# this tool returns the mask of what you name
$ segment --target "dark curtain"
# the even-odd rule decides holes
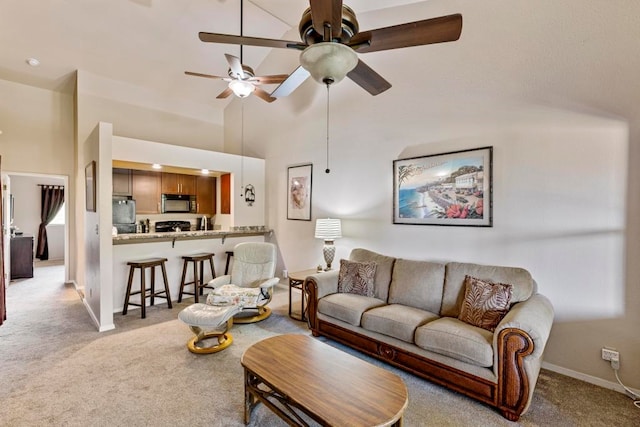
[[[46,227],[53,219],[56,215],[64,202],[64,188],[57,186],[47,186],[43,185],[41,193],[41,223],[39,227],[37,248],[36,253],[36,257],[42,260],[48,260],[48,247]]]

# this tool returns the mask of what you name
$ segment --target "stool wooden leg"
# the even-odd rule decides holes
[[[146,277],[145,271],[145,267],[141,267],[141,283],[140,296],[141,314],[141,318],[146,318],[146,285],[145,281]]]
[[[150,305],[153,306],[154,305],[155,289],[155,266],[151,266],[153,267],[150,267],[151,281],[151,288],[150,301]]]
[[[128,306],[132,284],[134,273],[135,268],[134,267],[130,267],[128,282],[127,287],[125,300],[122,314],[125,315],[127,314]]]
[[[199,281],[198,286],[200,295],[203,295],[204,281],[204,261],[199,261],[199,270],[200,268],[199,277]]]
[[[227,256],[225,268],[225,275],[228,275],[230,261],[231,255],[229,254],[227,254]]]
[[[213,257],[211,258],[209,258],[210,268],[211,268],[212,278],[215,278],[216,276],[215,270],[214,266]]]
[[[165,293],[167,301],[168,308],[172,309],[172,305],[169,287],[166,270],[164,262],[161,265],[162,273],[164,281]]]
[[[198,270],[198,262],[194,260],[193,263],[193,277],[194,291],[194,295],[195,303],[199,303],[199,297],[198,299],[199,293]]]
[[[178,300],[179,304],[182,301],[183,291],[185,285],[185,281],[187,269],[187,265],[188,263],[189,262],[185,261],[183,263],[183,267],[182,274],[180,290]]]

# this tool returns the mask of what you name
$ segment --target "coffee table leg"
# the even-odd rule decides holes
[[[249,379],[247,371],[245,367],[244,372],[244,392],[245,396],[244,413],[244,419],[245,425],[248,425],[250,421],[250,412],[251,408],[250,403],[250,393],[248,389],[248,383]]]

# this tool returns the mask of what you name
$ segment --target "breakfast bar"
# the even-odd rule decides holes
[[[179,293],[183,263],[182,256],[205,252],[215,253],[214,266],[217,275],[223,274],[226,261],[226,252],[231,251],[240,242],[261,242],[272,233],[269,229],[258,226],[249,226],[245,227],[234,227],[228,230],[189,231],[120,234],[113,237],[113,313],[122,312],[126,293],[128,270],[127,262],[148,258],[166,258],[166,268],[170,292],[172,300],[177,301]],[[205,275],[205,281],[211,280],[208,268]],[[194,273],[190,270],[186,273],[190,276]]]

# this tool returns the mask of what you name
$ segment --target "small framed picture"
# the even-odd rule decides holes
[[[288,168],[287,181],[287,219],[292,220],[300,220],[311,221],[312,181],[312,164],[303,164],[305,165],[292,166]]]
[[[85,168],[85,185],[86,207],[86,211],[96,212],[96,161],[91,161]]]
[[[492,227],[492,146],[474,149],[398,160],[393,161],[394,180],[393,205],[393,223],[398,224],[464,226],[475,226]]]

